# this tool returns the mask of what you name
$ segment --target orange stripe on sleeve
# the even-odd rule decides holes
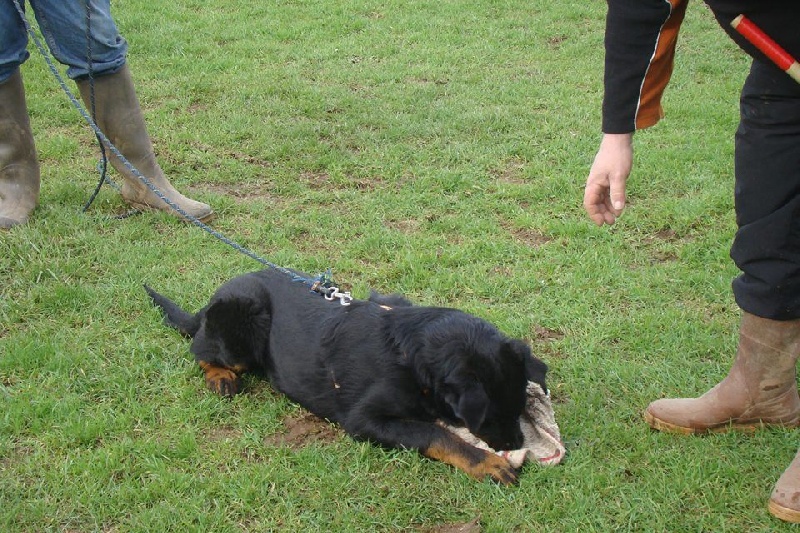
[[[636,129],[644,129],[657,123],[664,115],[663,109],[661,105],[661,98],[673,72],[675,52],[679,29],[685,15],[687,0],[669,0],[671,7],[670,15],[663,25],[648,69],[641,87],[635,122]]]

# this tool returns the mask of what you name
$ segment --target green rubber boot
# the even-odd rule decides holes
[[[102,132],[127,160],[156,188],[168,199],[188,214],[202,221],[208,221],[214,214],[209,205],[188,198],[176,190],[165,176],[156,159],[151,140],[148,134],[129,70],[127,65],[115,73],[94,78],[95,122]],[[111,152],[109,158],[113,166],[124,178],[121,194],[124,200],[133,207],[140,209],[154,209],[168,212],[176,216],[182,217],[152,191]],[[78,80],[77,84],[82,98],[87,108],[91,110],[92,88],[89,80]]]
[[[7,229],[26,222],[38,203],[40,184],[40,173],[35,146],[27,110],[21,73],[18,69],[9,79],[0,85],[0,229]]]

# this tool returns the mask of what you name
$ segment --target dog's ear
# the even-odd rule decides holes
[[[544,362],[537,358],[530,355],[525,358],[525,364],[526,376],[529,381],[533,381],[542,385],[545,381],[548,368]]]
[[[548,372],[548,367],[544,362],[532,355],[530,348],[525,342],[517,339],[507,339],[504,343],[501,349],[504,353],[511,355],[522,360],[527,380],[542,384],[545,382],[546,373]]]
[[[523,360],[525,375],[527,381],[536,383],[541,386],[544,391],[548,390],[546,382],[546,377],[548,370],[548,366],[541,360],[533,356],[528,346],[520,341],[516,341],[524,346]]]
[[[518,339],[503,339],[501,346],[501,354],[506,357],[510,357],[522,361],[531,356],[531,351],[529,345]]]
[[[489,405],[489,399],[482,385],[477,380],[458,386],[445,394],[445,400],[451,408],[457,418],[464,422],[468,429],[473,433],[477,433],[484,421]]]

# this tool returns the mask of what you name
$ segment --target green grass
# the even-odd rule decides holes
[[[107,187],[87,214],[79,212],[97,180],[93,138],[35,53],[23,70],[43,174],[41,204],[30,224],[0,235],[0,531],[426,531],[479,518],[484,531],[789,531],[768,515],[765,504],[773,484],[797,450],[797,432],[773,430],[756,434],[685,438],[649,432],[640,413],[656,397],[699,394],[725,375],[735,348],[738,313],[728,287],[736,272],[727,255],[735,225],[732,209],[732,136],[737,120],[737,95],[749,61],[734,48],[701,5],[690,8],[679,46],[679,61],[666,100],[667,120],[636,137],[636,162],[626,215],[612,228],[594,228],[581,210],[583,184],[599,140],[604,4],[505,0],[232,2],[114,2],[118,24],[132,46],[129,60],[161,164],[178,188],[215,206],[217,230],[282,266],[317,272],[332,268],[337,279],[360,298],[371,289],[403,293],[421,304],[455,306],[491,320],[510,335],[526,338],[551,367],[550,384],[569,456],[560,467],[527,467],[517,488],[473,481],[460,472],[407,451],[386,451],[342,437],[294,449],[269,444],[297,408],[257,380],[247,380],[247,393],[229,402],[208,393],[181,337],[163,327],[140,285],[146,282],[191,307],[199,307],[222,281],[261,266],[196,229],[155,213],[116,221],[125,204]]]

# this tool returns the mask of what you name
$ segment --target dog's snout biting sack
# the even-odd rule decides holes
[[[560,430],[556,422],[554,412],[549,394],[537,383],[530,381],[526,387],[527,401],[525,409],[520,418],[520,424],[524,439],[522,448],[515,450],[494,450],[464,427],[455,427],[443,424],[447,428],[468,443],[479,448],[491,451],[503,457],[515,468],[519,468],[527,461],[534,462],[544,465],[555,465],[561,462],[565,454],[565,447],[561,439]]]

